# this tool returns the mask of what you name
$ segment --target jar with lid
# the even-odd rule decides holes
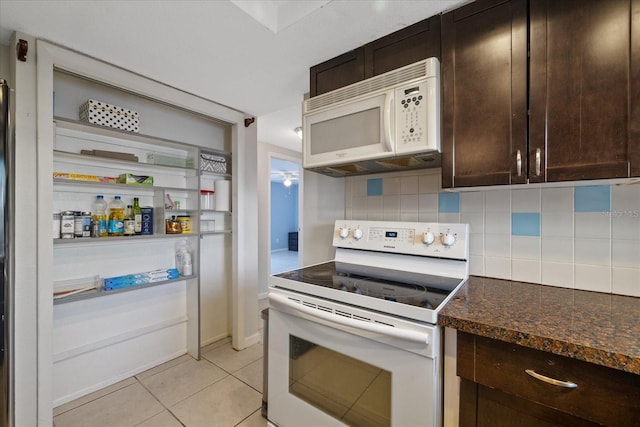
[[[189,215],[181,215],[177,216],[177,219],[180,223],[183,235],[184,234],[192,233],[191,232],[191,216]]]
[[[215,192],[212,190],[207,190],[203,189],[199,191],[201,196],[200,199],[201,209],[204,210],[213,210],[215,209],[214,204],[214,196]]]
[[[60,236],[61,230],[61,215],[60,211],[54,211],[53,214],[53,226],[52,230],[54,239],[58,239],[62,236]]]
[[[60,230],[60,237],[63,239],[74,239],[75,217],[75,211],[65,211],[61,213]]]
[[[85,211],[80,212],[75,212],[74,223],[74,237],[78,238],[89,237],[91,236],[91,212]]]

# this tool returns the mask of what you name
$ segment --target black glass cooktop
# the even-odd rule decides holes
[[[340,264],[333,261],[274,275],[277,277],[315,286],[386,300],[428,309],[436,309],[450,293],[462,280],[458,279],[438,276],[420,275],[419,283],[414,277],[405,280],[403,272],[386,270],[388,276],[397,276],[397,280],[391,280],[387,277],[383,278],[366,276],[350,271],[348,264]],[[309,294],[313,295],[313,287],[309,287]]]

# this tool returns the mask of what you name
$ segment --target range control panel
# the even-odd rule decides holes
[[[468,259],[469,253],[468,236],[469,224],[435,223],[376,221],[337,220],[334,228],[333,243],[334,247],[425,256],[464,260]]]

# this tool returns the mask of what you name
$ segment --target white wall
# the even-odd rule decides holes
[[[333,259],[335,254],[335,250],[332,245],[333,233],[336,219],[345,219],[345,178],[335,178],[304,170],[303,178],[304,188],[302,192],[303,202],[303,214],[301,238],[302,242],[302,265],[310,265]]]
[[[610,293],[640,296],[640,184],[599,182],[583,182],[536,186],[530,185],[485,189],[481,188],[455,193],[441,191],[439,169],[347,178],[346,186],[347,197],[346,216],[350,219],[368,219],[464,223],[470,223],[470,275],[483,276]],[[382,180],[382,194],[372,195],[377,187]]]

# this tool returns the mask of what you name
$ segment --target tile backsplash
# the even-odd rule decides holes
[[[573,186],[570,182],[564,187],[543,186],[535,189],[527,186],[455,192],[442,191],[440,183],[440,170],[433,169],[380,175],[350,177],[346,179],[346,219],[466,223],[470,224],[470,274],[618,294],[640,296],[640,182],[624,184]]]

